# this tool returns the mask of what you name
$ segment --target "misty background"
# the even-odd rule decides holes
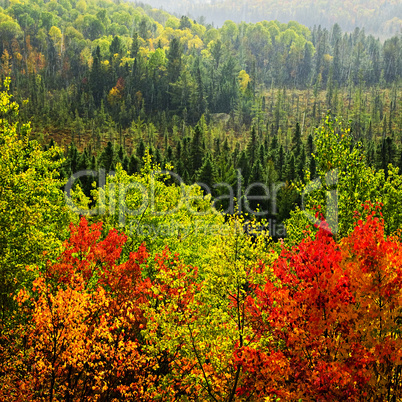
[[[203,24],[212,24],[216,27],[221,27],[226,20],[231,20],[235,22],[250,22],[254,23],[265,20],[277,20],[283,24],[293,20],[309,27],[318,26],[329,28],[338,23],[344,31],[352,32],[356,27],[364,28],[366,32],[382,38],[388,37],[401,32],[402,28],[402,2],[398,0],[289,0],[282,1],[273,0],[149,0],[142,2],[156,8],[161,8],[178,16],[185,15],[194,19]]]

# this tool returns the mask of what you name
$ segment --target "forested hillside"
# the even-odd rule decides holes
[[[314,141],[317,172],[323,186],[310,194],[306,207],[318,217],[315,225],[300,211],[296,210],[287,225],[288,242],[274,242],[257,222],[236,214],[224,221],[197,186],[180,186],[155,173],[159,168],[145,151],[144,165],[139,173],[129,175],[118,164],[115,174],[93,192],[99,213],[78,217],[73,206],[65,203],[56,172],[62,162],[58,148],[43,150],[37,142],[29,139],[30,125],[22,123],[18,104],[12,101],[8,78],[0,95],[0,207],[1,211],[0,252],[0,399],[5,402],[28,401],[189,401],[260,401],[264,399],[344,401],[374,400],[392,402],[402,397],[400,372],[401,366],[400,308],[402,295],[401,229],[402,176],[390,164],[387,177],[383,170],[369,167],[360,148],[356,147],[348,129],[329,115],[315,132]],[[150,208],[141,209],[141,188],[154,195]],[[333,194],[334,173],[338,173],[336,215],[327,193]],[[188,205],[176,206],[183,190],[187,195]],[[334,215],[338,218],[337,231],[333,219]]]
[[[343,29],[351,32],[357,27],[364,27],[367,32],[382,37],[388,37],[401,31],[402,23],[402,6],[399,0],[357,0],[353,1],[347,0],[287,0],[283,1],[273,0],[251,0],[247,1],[217,0],[212,1],[202,0],[191,1],[185,0],[174,1],[170,0],[148,0],[144,2],[156,7],[161,7],[166,10],[203,19],[221,27],[226,20],[233,20],[237,22],[258,22],[262,20],[278,20],[286,23],[292,20],[297,21],[309,27],[318,26],[329,28],[335,23],[339,23]]]
[[[163,169],[169,163],[188,185],[198,180],[207,184],[216,197],[223,189],[212,188],[215,183],[228,183],[239,192],[253,182],[261,182],[269,186],[276,182],[289,183],[279,193],[279,213],[275,218],[280,222],[287,218],[292,208],[300,201],[290,183],[295,180],[303,180],[306,167],[315,175],[313,138],[314,130],[328,110],[350,123],[354,140],[364,142],[369,164],[386,169],[389,162],[401,166],[401,111],[400,76],[402,67],[401,39],[397,36],[382,42],[356,28],[352,34],[343,33],[337,23],[330,30],[318,28],[310,29],[295,22],[284,24],[274,21],[252,24],[227,22],[219,29],[199,24],[185,17],[179,19],[159,10],[108,1],[51,2],[45,3],[28,0],[24,3],[11,3],[0,13],[1,50],[1,76],[12,76],[12,90],[18,100],[29,100],[20,110],[24,119],[32,121],[34,134],[44,145],[53,139],[65,149],[66,161],[61,171],[64,178],[85,168],[113,170],[119,161],[129,173],[139,172],[146,147]],[[91,188],[90,180],[82,178],[81,185],[88,196]]]
[[[218,29],[200,19],[179,18],[149,6],[111,0],[9,0],[0,10],[0,402],[215,401],[369,401],[396,402],[402,399],[402,263],[402,91],[402,39],[399,33],[380,40],[361,27],[348,32],[339,25],[349,20],[334,12],[327,28],[274,20],[251,23],[227,21]],[[390,9],[397,16],[398,4],[384,2],[382,18]],[[258,14],[260,9],[249,2],[249,9]],[[322,7],[315,2],[317,16]]]

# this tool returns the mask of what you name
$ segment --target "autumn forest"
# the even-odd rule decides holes
[[[206,16],[173,14],[146,4],[115,0],[5,0],[0,3],[0,402],[152,401],[251,401],[402,401],[402,37],[397,3],[376,1],[350,9],[349,2],[333,1],[334,12],[320,24],[309,14],[310,6],[322,10],[322,2],[283,2],[280,9],[275,1],[251,2],[240,19],[209,21],[218,9],[228,16],[237,6],[228,1],[192,4],[192,10],[206,11]],[[369,20],[375,7],[380,9],[378,26]],[[296,3],[295,21],[286,17]],[[187,1],[177,1],[178,14]]]

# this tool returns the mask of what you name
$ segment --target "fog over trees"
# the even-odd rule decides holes
[[[255,23],[264,20],[277,20],[284,23],[294,20],[311,28],[315,25],[330,28],[334,23],[338,23],[344,31],[352,31],[357,27],[364,27],[367,32],[382,37],[386,37],[401,32],[402,22],[402,2],[398,0],[288,0],[281,1],[275,0],[173,0],[147,0],[143,2],[158,8],[162,8],[170,12],[189,16],[198,20],[220,26],[227,20],[232,20],[236,22],[251,22]]]

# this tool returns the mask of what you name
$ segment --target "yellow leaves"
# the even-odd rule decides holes
[[[119,66],[122,67],[123,67],[127,65],[131,68],[132,68],[135,59],[125,56],[123,58],[122,56]],[[106,59],[105,61],[107,61]]]
[[[150,52],[149,48],[141,46],[139,49],[139,55],[143,58],[147,58]]]
[[[107,99],[109,103],[111,106],[115,106],[122,98],[122,95],[117,87],[113,87],[109,92]]]
[[[11,57],[8,52],[7,49],[4,49],[3,54],[1,57],[2,64],[1,69],[2,74],[7,77],[10,75],[11,71],[11,64],[10,66]],[[10,86],[6,87],[8,89],[9,87]]]
[[[160,44],[162,48],[162,49],[166,50],[169,46],[169,40],[167,36],[165,35],[161,35],[155,39],[155,43]]]
[[[154,44],[154,42],[152,38],[148,38],[150,39],[147,39],[148,47],[151,52],[155,51]]]
[[[93,60],[92,53],[89,47],[85,47],[80,53],[80,58],[82,63],[85,64],[90,68],[92,67]]]
[[[238,78],[240,88],[244,93],[250,81],[250,77],[246,72],[245,70],[241,70],[239,73]]]
[[[61,30],[57,27],[56,26],[52,26],[49,31],[49,35],[55,45],[60,43],[62,36]]]
[[[204,45],[203,41],[202,41],[197,35],[188,41],[187,45],[189,49],[193,49],[191,48],[198,49],[202,49]]]
[[[333,58],[334,57],[328,54],[324,54],[323,58],[325,63],[330,64],[332,62]]]
[[[159,37],[163,31],[164,30],[164,26],[158,22],[156,20],[154,23],[156,27],[155,37]],[[154,42],[157,43],[157,42],[158,41]]]

